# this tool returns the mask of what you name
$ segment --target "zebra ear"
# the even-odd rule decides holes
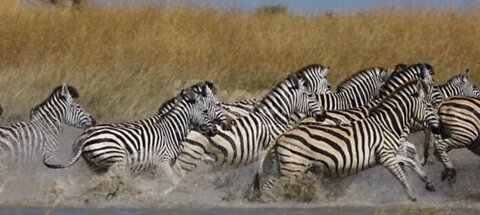
[[[63,99],[68,100],[66,99],[70,99],[73,97],[70,94],[69,88],[67,84],[65,82],[63,85],[62,83],[61,91],[60,95],[61,95]]]
[[[406,69],[407,67],[407,65],[405,64],[400,63],[396,65],[395,64],[395,69],[393,70],[398,71],[402,71]]]
[[[464,81],[467,82],[468,82],[470,78],[469,77],[469,69],[467,68],[464,75]]]
[[[191,103],[195,104],[196,100],[196,96],[195,95],[196,93],[191,90],[183,90],[182,93],[182,95],[186,98],[189,103]]]
[[[321,71],[321,76],[325,78],[327,77],[330,72],[329,67],[327,67]]]
[[[298,89],[300,87],[300,83],[299,78],[297,74],[293,74],[295,75],[291,75],[290,79],[293,85],[292,87],[296,89]]]
[[[423,87],[424,87],[422,82],[420,81],[419,80],[416,84],[415,91],[412,96],[417,97],[419,97],[424,91]]]
[[[215,96],[217,92],[217,89],[213,82],[209,81],[207,81],[206,80],[205,85],[204,87],[209,89]]]

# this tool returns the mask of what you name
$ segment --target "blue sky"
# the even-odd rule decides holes
[[[196,4],[201,4],[207,2],[208,4],[217,6],[220,8],[225,8],[234,7],[243,10],[253,10],[261,6],[270,5],[282,5],[287,7],[291,12],[298,13],[314,13],[337,12],[346,12],[373,9],[387,7],[393,7],[401,9],[405,9],[410,7],[433,8],[443,8],[447,7],[463,11],[479,6],[480,1],[476,0],[180,0],[180,2]],[[174,0],[90,0],[104,3],[133,2],[137,3],[148,2],[160,3],[163,2],[179,2]]]

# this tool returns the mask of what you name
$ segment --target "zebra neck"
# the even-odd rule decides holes
[[[281,102],[272,101],[271,98],[266,98],[257,106],[256,111],[255,111],[251,113],[259,116],[267,120],[267,121],[272,124],[267,126],[271,126],[273,125],[277,126],[282,127],[287,127],[290,123],[290,116],[293,114],[291,110],[292,108],[287,106],[281,105],[284,104],[280,101]]]
[[[397,135],[400,136],[402,132],[406,130],[406,128],[410,128],[411,122],[410,111],[406,111],[399,107],[394,103],[385,104],[385,107],[380,110],[377,111],[379,112],[372,117],[378,124],[382,124]],[[408,110],[415,108],[413,107],[406,107]]]
[[[155,126],[159,131],[159,133],[165,134],[161,136],[166,136],[174,138],[178,143],[184,140],[187,136],[189,132],[192,128],[192,124],[189,118],[188,113],[189,115],[189,110],[185,110],[178,108],[174,108],[163,116],[160,120]]]
[[[59,116],[54,116],[55,111],[46,111],[42,109],[43,110],[37,110],[33,115],[31,121],[32,122],[36,125],[44,132],[53,136],[53,137],[57,137],[60,133],[62,130],[62,121]]]
[[[448,98],[453,96],[457,96],[459,93],[458,94],[458,89],[457,89],[449,83],[446,84],[442,86],[440,86],[440,90],[441,92],[444,96],[444,98]]]

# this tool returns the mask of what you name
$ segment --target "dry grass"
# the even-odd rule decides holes
[[[359,69],[375,66],[391,67],[397,63],[430,62],[437,71],[437,81],[441,82],[469,67],[477,84],[480,78],[477,74],[480,69],[480,45],[480,11],[462,14],[446,10],[428,12],[387,10],[344,15],[302,17],[291,15],[253,15],[238,12],[234,10],[225,12],[206,7],[165,6],[161,7],[119,7],[97,8],[84,7],[79,10],[44,8],[25,6],[13,0],[4,0],[0,6],[0,84],[3,88],[0,98],[0,102],[5,108],[7,118],[26,117],[29,109],[44,99],[57,84],[67,82],[78,88],[81,93],[81,103],[101,121],[115,121],[142,118],[154,114],[161,103],[178,92],[180,88],[195,80],[206,79],[215,81],[221,89],[221,97],[226,100],[232,100],[242,96],[249,97],[271,87],[288,73],[310,63],[320,63],[333,68],[329,79],[335,84]]]

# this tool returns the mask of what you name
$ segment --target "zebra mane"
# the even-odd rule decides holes
[[[203,95],[201,96],[205,96],[204,94],[205,90],[207,87],[211,90],[214,95],[216,95],[218,90],[217,89],[213,82],[209,81],[201,81],[195,84],[188,88],[190,89],[197,93]]]
[[[57,86],[47,98],[42,102],[31,109],[30,114],[30,119],[37,110],[44,105],[53,97],[57,95],[60,97],[61,97],[62,85],[58,86]],[[69,85],[67,85],[67,89],[68,89],[70,95],[75,99],[79,98],[79,94],[76,88],[73,87]]]
[[[320,64],[310,64],[308,65],[303,67],[295,72],[294,74],[297,73],[299,74],[305,71],[319,70],[320,69],[327,68]]]
[[[446,86],[453,82],[460,81],[465,77],[465,74],[460,74],[456,75],[452,77],[447,81],[443,84],[439,86],[443,87]]]
[[[403,91],[407,88],[412,87],[410,86],[415,86],[420,82],[422,85],[422,89],[424,93],[424,94],[428,94],[428,84],[423,81],[419,80],[414,80],[404,84],[396,89],[387,96],[381,99],[375,106],[371,107],[368,111],[370,116],[375,113],[376,113],[382,108],[383,108],[388,101],[393,98],[396,97],[399,92]]]
[[[280,89],[282,85],[286,84],[288,82],[292,82],[292,84],[297,85],[299,84],[299,79],[303,79],[304,81],[304,76],[298,72],[291,74],[289,74],[286,78],[281,81],[261,99],[254,105],[253,111],[257,111],[260,108],[264,106],[264,101],[268,99],[272,94]],[[299,71],[304,71],[302,70],[301,70]]]
[[[172,98],[171,98],[163,103],[158,109],[158,114],[161,115],[162,115],[170,111],[176,104],[176,98],[178,97],[174,97]]]
[[[373,67],[371,68],[363,69],[356,72],[352,74],[348,77],[346,78],[337,85],[337,92],[343,88],[345,87],[345,85],[352,81],[352,79],[367,73],[368,71],[373,70],[379,69],[380,70],[386,70],[385,68],[381,67]]]

